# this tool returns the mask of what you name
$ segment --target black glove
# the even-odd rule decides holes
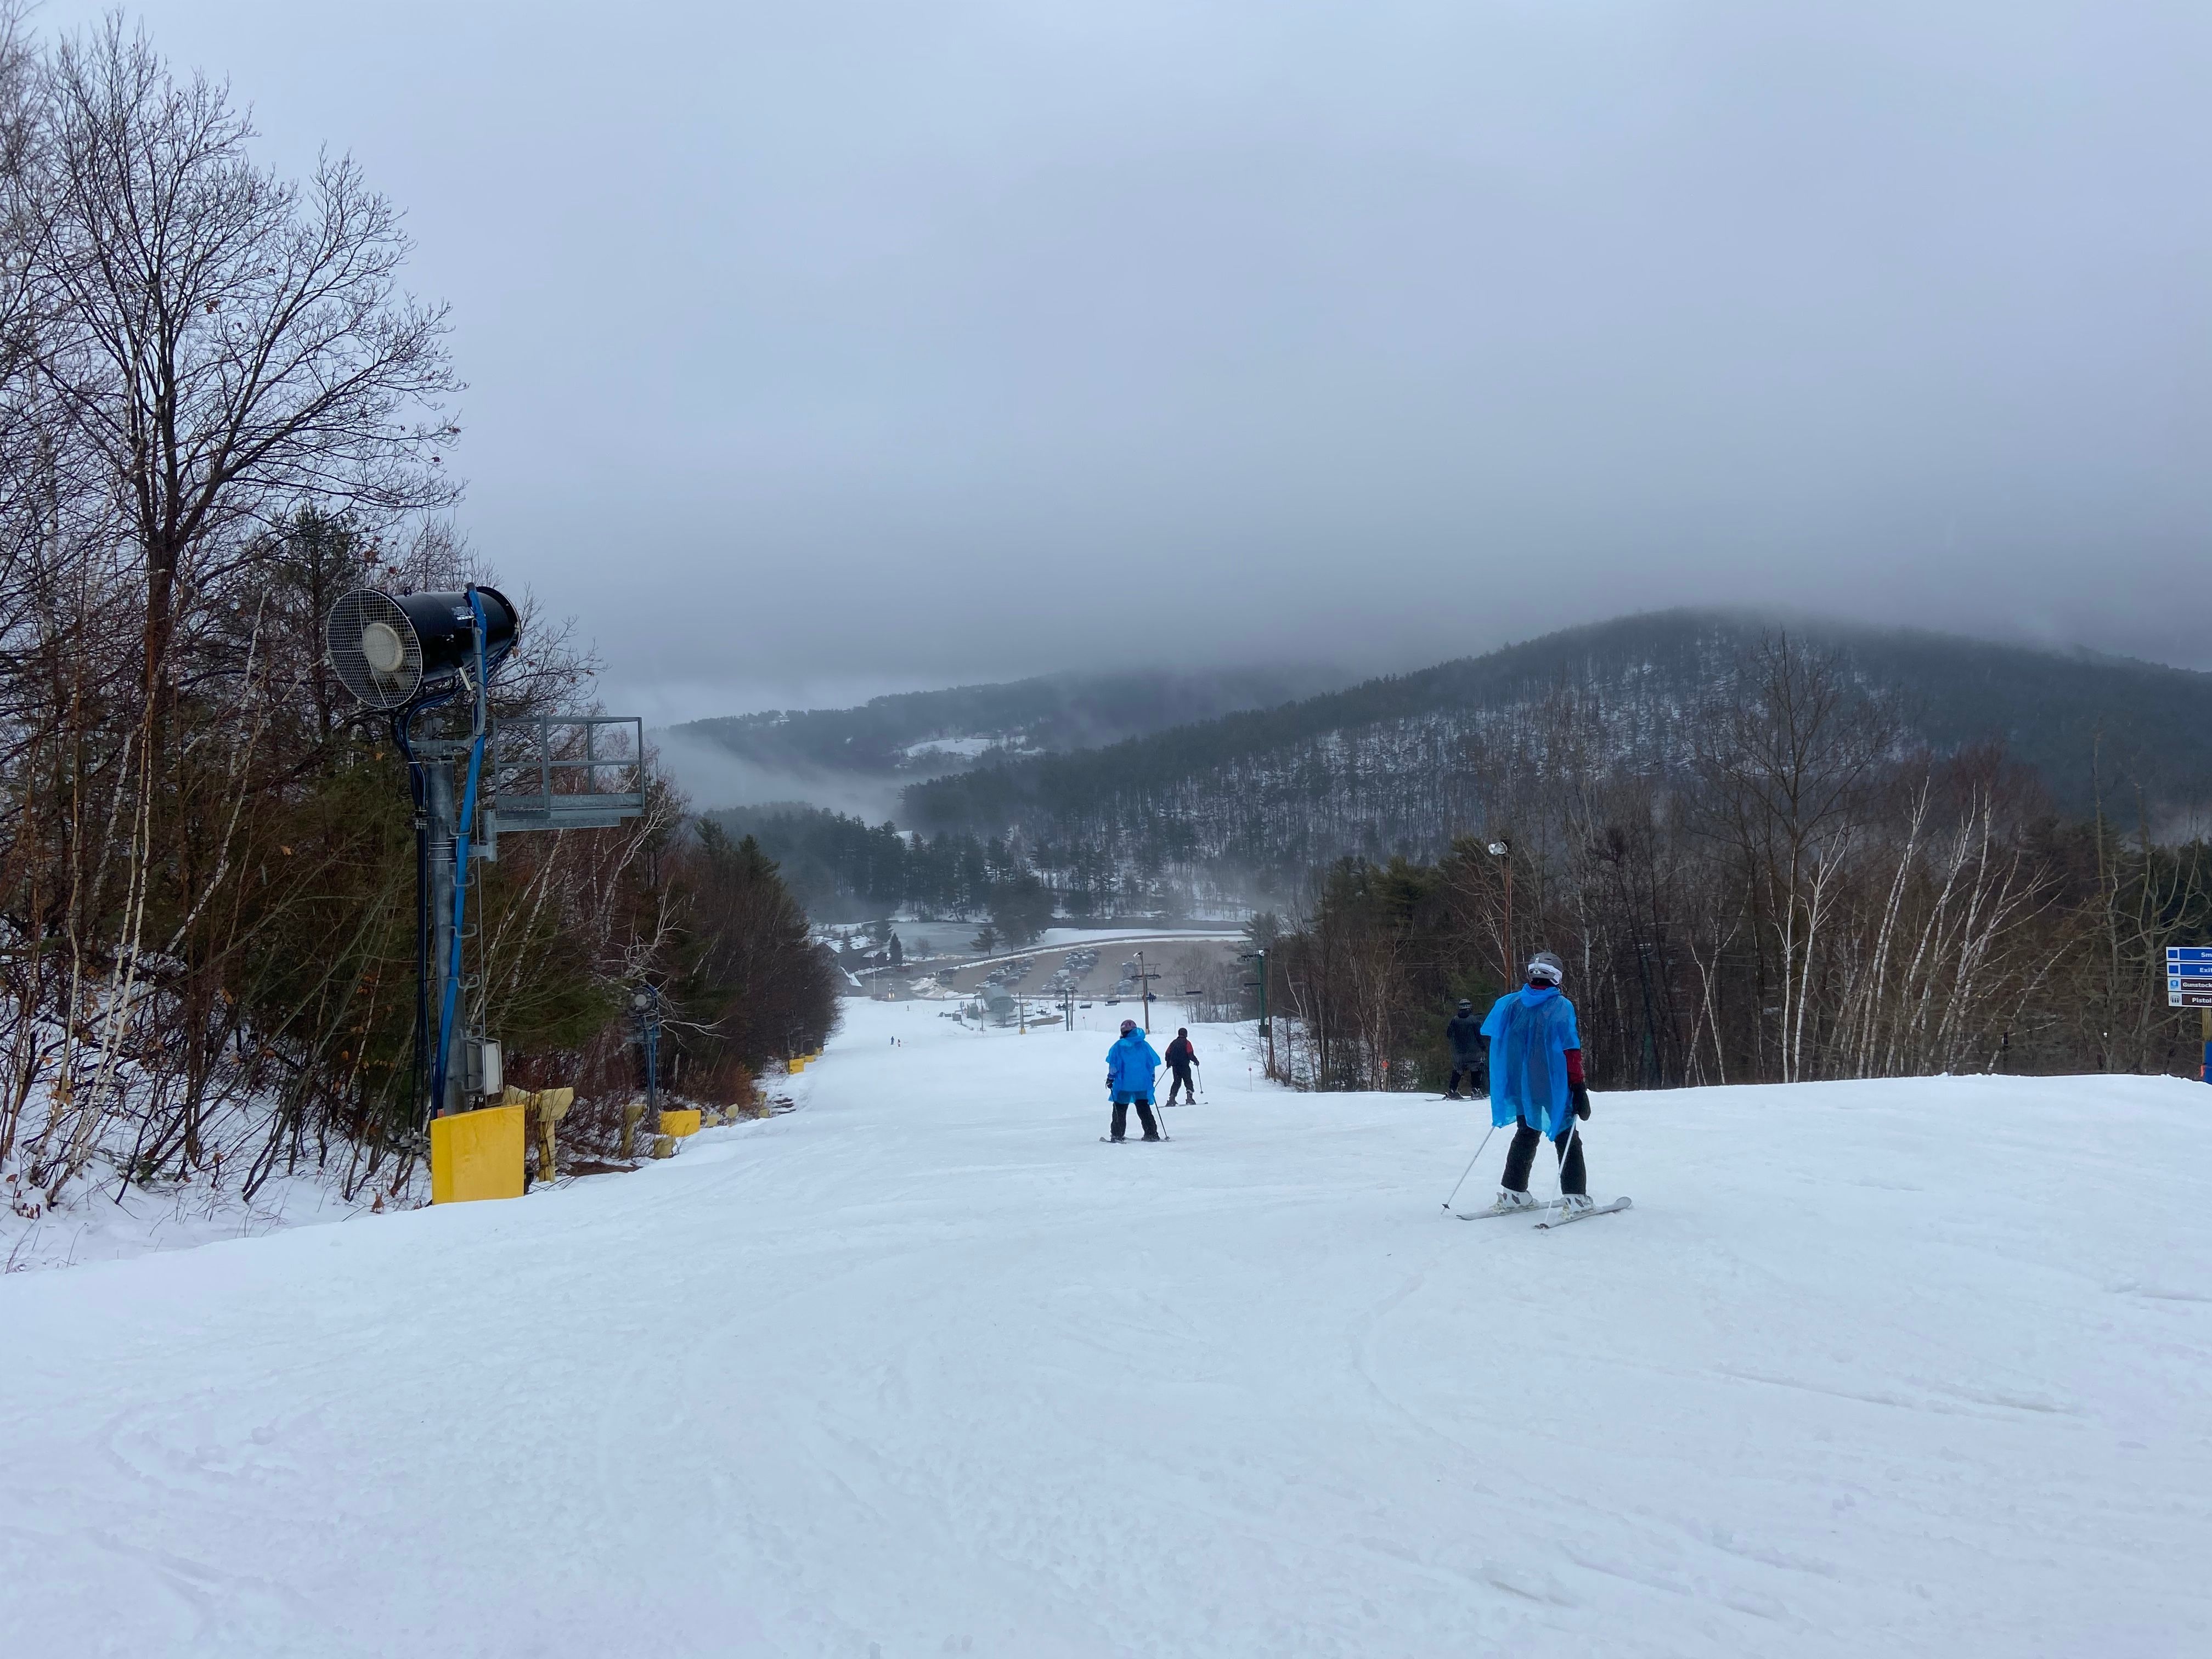
[[[1586,1085],[1578,1081],[1570,1081],[1570,1091],[1575,1115],[1579,1120],[1588,1121],[1591,1111],[1589,1096]]]

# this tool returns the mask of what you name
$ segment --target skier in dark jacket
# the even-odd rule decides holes
[[[1164,1105],[1177,1104],[1177,1090],[1182,1091],[1183,1103],[1192,1103],[1196,1100],[1192,1070],[1199,1063],[1186,1028],[1178,1028],[1177,1038],[1166,1048],[1164,1060],[1172,1074],[1170,1092]]]
[[[1562,1207],[1569,1214],[1590,1208],[1581,1136],[1573,1133],[1576,1119],[1587,1120],[1591,1109],[1583,1075],[1575,1009],[1561,991],[1564,967],[1556,955],[1540,951],[1528,962],[1525,988],[1498,999],[1481,1028],[1489,1040],[1493,1126],[1516,1125],[1496,1206],[1501,1209],[1534,1208],[1527,1185],[1539,1139],[1553,1139],[1561,1164]]]
[[[1486,1092],[1484,1076],[1486,1049],[1482,1021],[1474,1015],[1471,1000],[1460,1000],[1455,1016],[1447,1024],[1446,1035],[1451,1054],[1451,1067],[1445,1098],[1461,1099],[1460,1079],[1465,1075],[1470,1093],[1478,1097]]]

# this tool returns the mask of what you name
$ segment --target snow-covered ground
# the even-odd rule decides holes
[[[274,1176],[248,1200],[240,1190],[244,1180],[204,1175],[190,1183],[151,1189],[122,1183],[107,1170],[98,1182],[82,1182],[69,1190],[64,1206],[52,1211],[27,1203],[28,1214],[0,1204],[0,1274],[109,1261],[223,1241],[255,1237],[292,1228],[383,1218],[379,1205],[412,1207],[428,1198],[427,1183],[418,1170],[396,1196],[389,1179],[365,1185],[354,1202],[343,1198],[338,1171],[322,1176]]]
[[[1094,944],[1103,945],[1154,942],[1168,943],[1232,940],[1244,937],[1235,925],[1217,924],[1179,928],[1133,927],[1099,929],[1065,927],[1048,928],[1041,934],[1036,949],[1055,949]]]
[[[1167,1114],[1173,1145],[1103,1146],[1102,1033],[964,1031],[922,1006],[854,1003],[792,1115],[702,1135],[672,1163],[504,1203],[441,1208],[1,1280],[0,1628],[21,1651],[58,1655],[851,1656],[2195,1655],[2212,1648],[2212,1093],[2179,1081],[1968,1079],[1600,1097],[1589,1133],[1594,1187],[1638,1207],[1559,1232],[1444,1218],[1438,1205],[1481,1133],[1468,1108],[1406,1097],[1296,1097],[1255,1085],[1230,1034],[1198,1029],[1211,1097]],[[1486,1197],[1502,1152],[1496,1140],[1462,1200]]]
[[[972,759],[991,750],[1018,741],[1002,735],[969,735],[925,739],[906,746],[902,752],[911,760],[947,756]],[[1012,752],[1028,752],[1017,749]]]

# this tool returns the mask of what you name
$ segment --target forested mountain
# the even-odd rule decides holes
[[[903,819],[923,831],[1017,835],[1041,865],[1073,872],[1210,867],[1218,879],[1275,885],[1344,854],[1431,856],[1492,817],[1504,771],[1596,763],[1604,770],[1662,780],[1688,763],[1701,720],[1730,699],[1743,653],[1777,632],[1838,659],[1896,714],[1903,739],[1943,753],[1991,743],[2038,775],[2058,811],[2086,815],[2098,799],[2131,821],[2141,805],[2166,830],[2212,796],[2212,734],[2190,715],[2212,691],[2212,675],[2087,653],[2064,653],[1935,634],[1723,612],[1679,611],[1626,617],[1270,708],[1176,727],[1089,751],[1010,760],[908,787]]]
[[[853,708],[766,713],[693,721],[671,728],[678,738],[710,745],[772,774],[799,775],[819,771],[911,777],[957,771],[984,756],[1016,757],[1099,746],[1237,711],[1270,707],[1342,685],[1347,676],[1323,666],[1297,666],[1191,672],[1065,673],[1012,682],[881,696]]]

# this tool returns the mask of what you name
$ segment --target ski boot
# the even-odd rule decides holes
[[[1593,1208],[1593,1201],[1587,1194],[1573,1194],[1563,1195],[1559,1204],[1563,1219],[1571,1218],[1578,1213],[1588,1212]]]
[[[1503,1212],[1521,1209],[1533,1210],[1542,1206],[1526,1191],[1500,1188],[1493,1209]]]

